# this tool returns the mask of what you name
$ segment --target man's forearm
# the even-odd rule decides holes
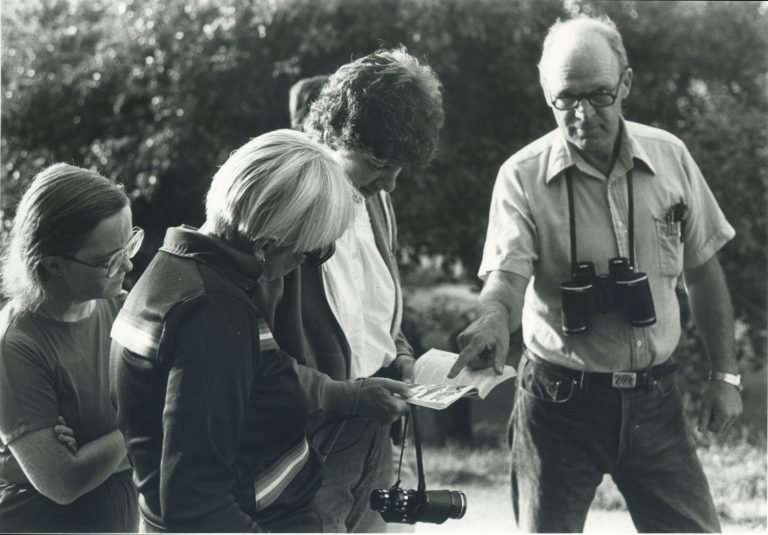
[[[528,280],[521,276],[510,272],[494,271],[489,274],[478,301],[479,314],[491,316],[497,315],[506,318],[510,333],[516,331],[521,324],[523,300]]]
[[[730,297],[722,270],[718,261],[714,258],[701,266],[686,273],[686,280],[693,319],[710,362],[711,370],[728,373],[738,373],[735,356],[734,318]]]

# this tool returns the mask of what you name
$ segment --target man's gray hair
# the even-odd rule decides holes
[[[586,34],[596,33],[604,37],[619,62],[619,70],[623,71],[629,64],[622,38],[615,23],[606,15],[595,17],[580,15],[574,18],[563,21],[559,19],[549,28],[543,43],[542,54],[538,66],[540,75],[540,79],[544,79],[545,65],[553,48],[557,46],[559,38],[566,30],[571,31],[577,29]]]

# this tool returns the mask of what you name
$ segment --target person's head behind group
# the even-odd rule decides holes
[[[309,113],[312,104],[318,97],[324,84],[328,81],[329,75],[318,75],[299,80],[291,86],[289,93],[289,110],[291,122],[291,128],[298,130],[302,130],[304,121]]]
[[[331,150],[298,131],[283,129],[260,135],[234,151],[214,176],[206,201],[207,224],[216,236],[229,241],[247,241],[255,251],[270,253],[280,248],[295,255],[330,246],[342,234],[352,220],[358,192],[346,176],[337,158]]]
[[[567,140],[580,149],[589,157],[602,161],[611,159],[618,135],[623,104],[630,92],[633,72],[629,65],[622,38],[615,24],[608,17],[594,18],[582,16],[565,21],[559,21],[551,26],[546,36],[539,65],[540,81],[547,103],[551,107],[557,123]]]
[[[378,51],[344,65],[335,72],[324,86],[304,123],[304,130],[334,149],[340,157],[348,175],[367,198],[380,190],[393,191],[397,177],[404,167],[417,169],[426,165],[433,156],[444,119],[440,81],[432,69],[421,63],[403,48]]]
[[[58,162],[37,174],[20,200],[3,260],[2,288],[4,295],[13,300],[16,311],[31,310],[47,299],[54,276],[68,288],[68,295],[83,300],[117,294],[121,289],[123,276],[132,268],[124,247],[132,241],[129,200],[121,186],[91,170]]]

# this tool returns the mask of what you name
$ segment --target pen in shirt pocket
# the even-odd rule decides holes
[[[685,227],[688,211],[688,205],[681,199],[678,203],[672,206],[668,211],[664,219],[669,223],[680,222],[680,240],[683,241],[685,232]]]

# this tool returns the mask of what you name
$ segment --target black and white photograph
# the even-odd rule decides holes
[[[765,533],[768,521],[768,1],[552,0],[1,0],[0,22],[0,533]]]

